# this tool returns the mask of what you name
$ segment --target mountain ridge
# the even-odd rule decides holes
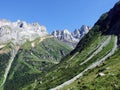
[[[31,41],[39,37],[41,37],[47,35],[48,35],[47,31],[45,26],[40,25],[37,23],[35,23],[29,24],[24,21],[21,21],[19,20],[15,22],[11,22],[7,20],[0,20],[0,44],[5,43],[11,42],[17,45],[21,45],[25,43],[27,40]]]

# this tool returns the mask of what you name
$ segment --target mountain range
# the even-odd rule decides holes
[[[70,46],[70,47],[75,48],[75,47],[85,34],[87,34],[91,28],[88,26],[83,25],[80,29],[76,29],[72,32],[68,32],[70,31],[66,29],[62,30],[56,30],[51,33],[51,35],[52,35],[58,39],[59,40],[65,43]]]
[[[73,33],[71,33],[67,30],[59,31],[54,31],[51,36],[47,34],[45,27],[37,24],[37,28],[35,23],[35,27],[31,23],[29,29],[27,28],[30,25],[26,24],[21,24],[21,21],[18,21],[17,24],[9,24],[12,23],[2,19],[1,27],[1,32],[0,36],[2,41],[1,40],[0,47],[0,89],[3,90],[120,90],[120,45],[119,47],[120,41],[120,1],[118,1],[112,9],[102,15],[90,30],[89,30],[88,26],[85,34],[82,35],[85,36],[81,38],[81,33],[77,36],[75,32],[79,33],[83,30],[77,30]],[[80,40],[74,49],[72,50],[68,43],[66,44],[63,42],[68,42],[72,40],[76,42],[78,38]],[[23,33],[17,36],[16,34]],[[9,38],[6,37],[8,33]],[[15,34],[11,34],[12,31]],[[3,22],[6,24],[2,24]],[[28,31],[27,33],[28,29],[30,33]]]
[[[0,21],[0,44],[2,44],[6,43],[11,42],[17,45],[21,45],[23,44],[27,41],[31,41],[37,38],[38,37],[43,37],[48,35],[52,35],[53,36],[59,40],[67,44],[73,48],[74,48],[82,37],[89,32],[90,28],[91,27],[87,26],[83,25],[80,29],[75,29],[72,33],[67,30],[68,29],[62,30],[58,30],[54,31],[50,34],[48,34],[48,33],[45,26],[40,25],[37,23],[28,24],[27,22],[18,20],[19,21],[13,22],[11,22],[7,20],[3,19],[1,20]]]

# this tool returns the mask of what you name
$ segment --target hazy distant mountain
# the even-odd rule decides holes
[[[76,29],[72,32],[70,32],[70,31],[66,29],[62,30],[57,30],[53,31],[51,35],[52,35],[58,39],[59,40],[67,44],[72,47],[75,47],[82,37],[89,32],[90,28],[91,27],[83,25],[80,29]]]

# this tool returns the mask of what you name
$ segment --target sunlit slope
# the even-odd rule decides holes
[[[120,88],[120,66],[119,68],[120,64],[120,50],[119,47],[115,54],[107,59],[106,60],[106,61],[102,63],[93,69],[89,70],[83,74],[83,76],[77,79],[72,83],[68,85],[67,85],[60,89],[61,90],[66,90],[72,88],[70,89],[77,90],[92,90],[90,89],[99,90],[119,90]]]

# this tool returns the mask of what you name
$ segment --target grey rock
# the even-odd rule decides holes
[[[56,30],[51,33],[51,35],[52,35],[59,40],[67,44],[73,48],[75,48],[75,47],[84,35],[88,33],[91,28],[88,26],[83,25],[80,29],[76,29],[72,32],[70,32],[66,29],[62,30]]]
[[[47,35],[48,34],[45,26],[40,25],[37,23],[29,24],[24,21],[21,21],[19,20],[15,22],[11,22],[6,20],[0,20],[0,44],[5,44],[11,42],[15,44],[16,45],[21,45],[25,43],[27,41],[31,41],[39,37],[42,37]]]

